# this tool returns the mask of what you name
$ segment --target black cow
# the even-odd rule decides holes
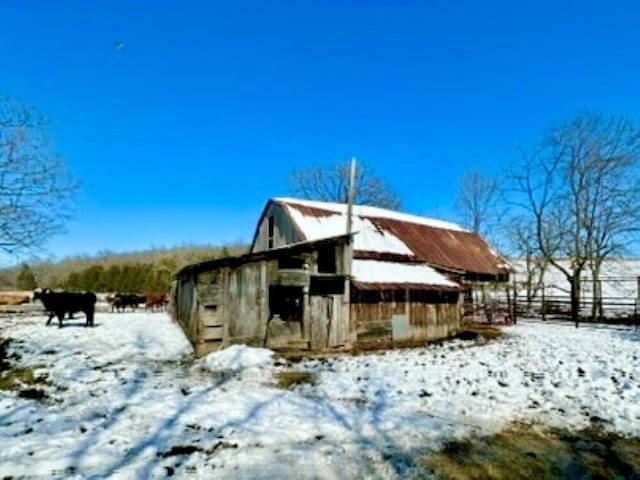
[[[117,293],[111,297],[110,297],[109,301],[111,304],[111,311],[125,312],[126,307],[130,307],[134,311],[141,303],[145,303],[147,297],[135,294],[129,294]]]
[[[60,329],[62,326],[62,322],[66,313],[69,313],[69,318],[73,318],[72,315],[77,312],[83,312],[86,317],[86,321],[85,326],[94,326],[95,305],[97,300],[95,293],[91,292],[56,292],[47,288],[42,290],[38,289],[34,291],[34,301],[40,299],[49,315],[46,325],[49,325],[55,315],[58,319]]]

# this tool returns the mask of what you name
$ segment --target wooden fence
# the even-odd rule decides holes
[[[543,287],[536,296],[529,300],[523,295],[518,295],[513,285],[507,288],[503,284],[500,288],[494,288],[481,294],[476,291],[464,305],[465,318],[475,321],[490,323],[514,323],[519,318],[533,317],[537,318],[559,320],[571,320],[571,303],[568,292],[559,292],[556,286]],[[614,296],[604,296],[600,298],[601,309],[596,308],[596,315],[594,319],[594,302],[590,289],[584,292],[580,301],[579,320],[583,322],[613,323],[617,324],[640,325],[640,280],[636,277],[621,278],[617,277],[612,279],[602,278],[601,284],[610,281],[618,286],[623,281],[626,288],[620,290],[621,294]]]

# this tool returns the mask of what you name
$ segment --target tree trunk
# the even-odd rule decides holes
[[[602,321],[604,316],[603,313],[602,287],[600,277],[600,271],[601,269],[599,264],[595,264],[591,266],[592,278],[591,277],[592,285],[592,311],[591,315],[594,322],[598,321]]]
[[[598,283],[599,298],[598,305],[598,317],[600,322],[604,321],[604,309],[603,305],[602,288],[602,283],[600,279],[599,278]]]
[[[528,313],[532,310],[533,298],[535,295],[535,284],[534,286],[535,267],[531,258],[527,257],[526,262],[526,309]]]
[[[511,321],[513,324],[517,324],[517,300],[518,292],[515,284],[514,282],[513,289],[513,294],[511,303],[511,307],[510,311]]]
[[[571,287],[570,291],[571,303],[571,320],[575,323],[575,327],[578,328],[579,324],[580,304],[580,272],[574,272],[573,276],[571,276],[570,281]]]

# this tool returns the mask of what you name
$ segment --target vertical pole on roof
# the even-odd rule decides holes
[[[347,198],[347,223],[346,232],[349,236],[352,232],[352,218],[353,202],[354,192],[355,172],[356,162],[355,158],[351,158],[349,178]]]
[[[353,341],[357,340],[356,332],[357,330],[355,325],[351,325],[351,317],[350,313],[351,305],[350,299],[352,270],[353,251],[352,232],[352,219],[354,191],[356,160],[352,156],[350,164],[349,180],[347,198],[347,219],[346,232],[348,236],[346,246],[344,252],[344,266],[345,284],[344,288],[343,313],[346,328],[345,331],[349,332],[348,337]]]

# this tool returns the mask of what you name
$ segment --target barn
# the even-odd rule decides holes
[[[386,341],[394,342],[431,340],[447,337],[459,331],[464,297],[474,285],[509,281],[509,267],[480,236],[451,223],[367,206],[353,206],[352,233],[347,234],[347,205],[287,198],[274,198],[268,201],[258,222],[249,253],[243,256],[209,261],[187,266],[176,274],[172,294],[172,310],[174,318],[182,327],[199,356],[236,342],[282,350],[318,351],[350,348],[359,343]]]

